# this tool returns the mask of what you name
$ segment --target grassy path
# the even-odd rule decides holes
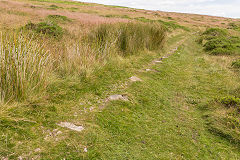
[[[130,102],[123,102],[119,101],[110,103],[102,112],[96,115],[96,122],[97,126],[91,134],[94,140],[90,144],[88,155],[89,159],[190,159],[238,159],[240,156],[240,150],[238,145],[232,144],[223,138],[212,134],[207,129],[206,121],[203,119],[204,113],[199,109],[214,98],[221,95],[225,95],[238,83],[237,79],[234,79],[230,73],[216,64],[211,64],[207,56],[202,53],[200,47],[190,38],[176,53],[169,58],[164,60],[163,64],[156,65],[152,68],[160,72],[140,72],[136,74],[144,81],[133,83],[124,90],[120,91],[129,95]],[[230,81],[232,83],[225,83]]]
[[[239,77],[234,75],[232,71],[222,65],[223,59],[209,56],[201,52],[201,47],[196,44],[193,38],[182,32],[168,40],[168,48],[174,49],[179,45],[182,39],[187,38],[184,44],[172,55],[161,63],[152,64],[152,60],[160,57],[164,53],[158,54],[147,53],[137,57],[129,57],[124,64],[109,64],[106,68],[90,79],[76,80],[57,80],[49,89],[51,104],[23,105],[17,105],[7,109],[2,108],[0,122],[0,158],[8,157],[10,159],[77,159],[118,159],[122,160],[129,159],[199,159],[240,159],[240,146],[232,143],[220,136],[209,133],[206,119],[207,113],[201,109],[210,101],[219,96],[224,96],[239,85]],[[116,101],[106,103],[103,109],[99,109],[102,100],[112,94],[125,94],[130,98],[128,102]],[[68,122],[84,126],[85,130],[78,132],[57,126],[58,122]],[[122,85],[130,76],[136,76],[142,79],[142,82],[128,82],[128,86]],[[157,71],[145,72],[147,68]]]

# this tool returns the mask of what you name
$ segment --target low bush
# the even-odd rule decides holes
[[[47,18],[47,20],[57,23],[71,22],[71,18],[70,20],[68,17],[60,15],[48,15]]]
[[[235,53],[235,51],[233,49],[229,48],[224,48],[218,47],[220,48],[215,48],[209,53],[212,55],[231,55]]]
[[[210,28],[208,29],[204,32],[203,33],[205,39],[209,40],[214,38],[225,37],[228,35],[227,31],[223,29],[217,28]]]
[[[212,39],[208,41],[204,44],[204,49],[207,51],[212,51],[213,49],[220,48],[232,49],[233,47],[230,41],[225,38],[215,38],[213,39]]]
[[[31,22],[30,22],[23,27],[25,29],[34,31],[34,32],[43,34],[49,36],[56,38],[61,38],[63,34],[63,30],[60,26],[53,22],[49,21],[47,22],[42,22],[35,24]]]
[[[232,61],[232,66],[235,68],[240,68],[240,59],[237,60],[233,62]]]
[[[202,44],[204,48],[204,50],[208,52],[213,55],[229,55],[239,53],[240,42],[240,38],[238,37],[230,36],[226,30],[218,28],[209,28],[197,39],[198,43]]]
[[[62,8],[56,5],[50,5],[48,9],[55,10]]]
[[[226,96],[228,97],[224,97],[220,99],[220,102],[224,105],[228,107],[235,107],[240,105],[240,98],[238,98],[234,96]]]
[[[49,62],[49,54],[41,46],[41,45],[36,42],[32,41],[32,39],[27,38],[20,33],[18,34],[12,34],[14,35],[6,34],[1,34],[0,37],[0,101],[7,102],[7,101],[16,100],[21,101],[28,97],[36,94],[45,87],[45,82],[46,74],[48,71],[47,67]]]
[[[231,22],[230,24],[229,22],[229,29],[231,29],[235,30],[240,31],[240,24],[239,23],[235,23]]]

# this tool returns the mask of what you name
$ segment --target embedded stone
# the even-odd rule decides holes
[[[158,63],[164,63],[160,60],[156,60],[153,62]]]
[[[66,128],[80,132],[80,131],[84,130],[84,127],[75,125],[73,123],[67,122],[59,122],[61,123],[57,124],[58,126]]]
[[[123,95],[112,95],[108,97],[108,100],[113,101],[119,100],[128,101],[128,100],[127,96]]]
[[[134,82],[141,81],[143,81],[141,79],[135,76],[131,76],[133,77],[130,77],[130,80]]]

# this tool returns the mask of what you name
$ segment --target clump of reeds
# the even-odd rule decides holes
[[[96,47],[102,49],[103,52],[106,48],[106,46],[114,47],[118,49],[119,53],[120,53],[125,56],[128,55],[132,55],[144,49],[153,50],[161,49],[163,46],[165,38],[165,34],[166,32],[164,28],[160,25],[156,23],[146,23],[148,24],[140,23],[120,23],[118,24],[103,24],[98,27],[89,34],[88,37],[89,42],[92,43],[96,44]]]
[[[83,37],[82,41],[77,42],[73,45],[67,46],[66,53],[58,58],[60,69],[62,75],[71,74],[81,74],[94,71],[94,67],[100,67],[106,64],[111,58],[115,58],[118,56],[123,56],[125,57],[131,55],[138,54],[146,49],[147,50],[157,50],[162,48],[164,44],[166,34],[166,30],[159,24],[155,23],[118,23],[116,24],[102,24],[95,27],[87,33]]]
[[[42,46],[36,42],[35,42],[30,38],[28,38],[20,33],[16,34],[8,34],[0,33],[0,101],[5,102],[15,100],[19,101],[23,100],[31,95],[35,95],[43,89],[46,85],[46,73],[50,71],[47,69],[49,61],[49,56],[48,52],[44,50]]]

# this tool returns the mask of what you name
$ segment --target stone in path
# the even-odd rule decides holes
[[[57,124],[58,126],[66,128],[80,132],[80,131],[84,130],[84,127],[80,126],[77,126],[69,122],[59,122],[61,123]]]
[[[135,76],[131,76],[133,77],[130,77],[130,79],[132,82],[143,81],[141,79]]]
[[[123,95],[112,95],[108,97],[108,100],[113,101],[119,100],[128,101],[128,100],[127,96]]]
[[[160,60],[156,60],[153,62],[158,63],[164,63]]]
[[[149,72],[160,72],[158,70],[152,69],[147,69],[144,71]]]

